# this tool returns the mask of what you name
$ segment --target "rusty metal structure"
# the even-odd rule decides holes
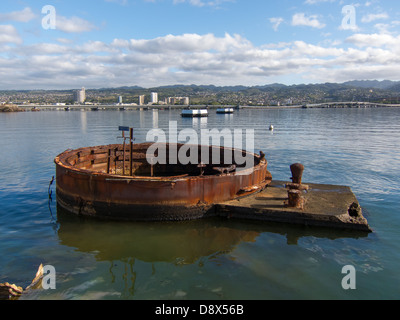
[[[292,175],[291,179],[293,183],[300,184],[302,183],[302,175],[304,170],[304,166],[303,165],[299,163],[295,163],[290,166],[290,169],[292,173]]]
[[[307,191],[309,189],[308,185],[302,184],[302,177],[304,170],[304,166],[300,163],[295,163],[290,166],[290,168],[292,175],[291,179],[292,183],[285,184],[288,189],[288,207],[295,208],[303,209],[305,204],[305,200],[303,196],[303,191]]]
[[[155,143],[146,143],[134,144],[130,138],[130,144],[117,144],[82,148],[63,152],[55,158],[57,203],[65,209],[76,214],[110,219],[144,221],[158,221],[191,220],[215,215],[214,204],[250,195],[262,190],[271,183],[272,177],[267,168],[267,161],[264,154],[259,155],[242,150],[213,146],[198,146],[199,157],[203,162],[186,164],[180,163],[178,159],[170,157],[171,151],[186,153],[188,146],[181,144],[159,144],[166,150],[167,160],[165,164],[150,160],[146,156],[148,150]],[[250,168],[235,161],[237,155],[253,164]],[[228,154],[234,163],[225,164],[223,159]],[[201,154],[206,150],[209,157],[205,162]],[[215,154],[220,155],[219,161],[214,159]]]

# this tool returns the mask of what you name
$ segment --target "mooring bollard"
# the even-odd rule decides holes
[[[292,173],[292,183],[285,186],[288,188],[288,207],[297,208],[303,209],[305,201],[302,195],[302,190],[308,190],[308,186],[303,185],[301,184],[303,171],[304,171],[304,167],[301,163],[296,163],[289,166]]]
[[[290,166],[290,169],[292,173],[292,177],[291,178],[293,183],[301,184],[302,176],[304,170],[304,166],[303,165],[299,163],[295,163]]]
[[[299,190],[292,189],[288,190],[288,206],[294,208],[303,208],[304,201],[302,196],[301,194],[303,193]]]

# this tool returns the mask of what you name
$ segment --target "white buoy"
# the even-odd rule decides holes
[[[274,129],[273,125],[270,125],[269,130],[271,131],[275,130]]]

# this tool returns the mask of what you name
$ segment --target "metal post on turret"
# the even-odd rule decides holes
[[[125,175],[125,164],[126,158],[125,160],[126,154],[126,141],[127,137],[125,137],[125,131],[129,131],[129,127],[123,126],[119,126],[119,131],[122,131],[122,137],[117,137],[123,139],[123,175]]]
[[[130,176],[133,176],[133,128],[130,128]]]

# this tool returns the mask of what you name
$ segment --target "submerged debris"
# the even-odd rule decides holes
[[[7,282],[5,283],[0,283],[0,300],[11,300],[11,299],[19,297],[23,292],[23,288],[15,285],[16,284],[10,284]]]
[[[25,292],[31,289],[35,289],[39,287],[42,279],[43,277],[43,266],[41,263],[40,265],[37,272],[35,277],[32,281],[30,285],[24,290],[23,288],[14,284],[11,284],[7,282],[3,283],[0,283],[0,300],[13,300],[17,299]]]

